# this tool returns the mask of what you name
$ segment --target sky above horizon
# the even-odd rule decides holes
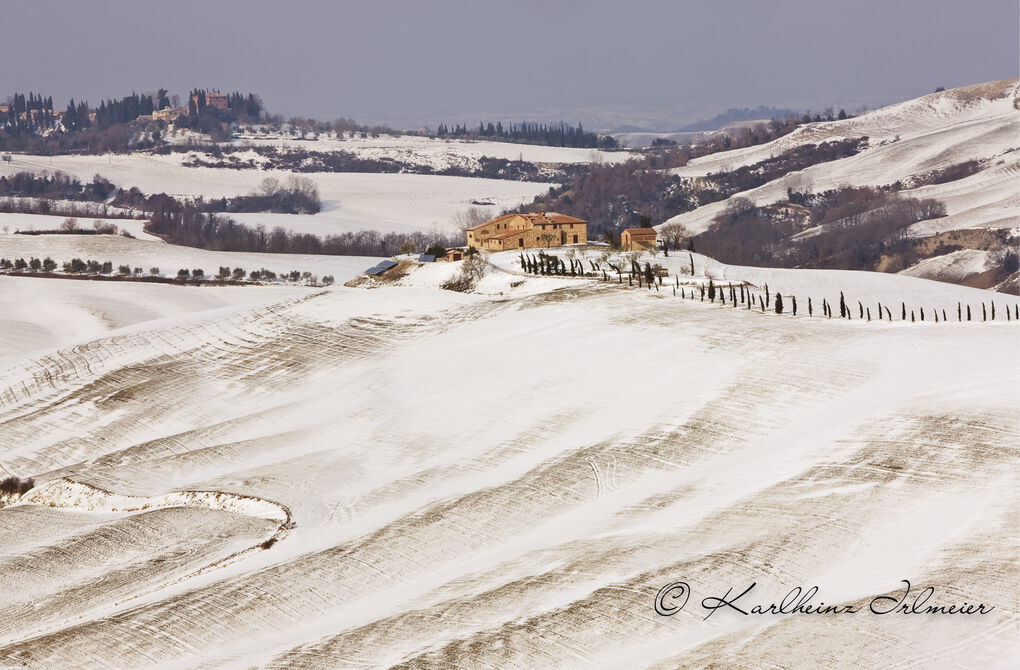
[[[0,36],[7,57],[0,97],[31,90],[52,96],[61,109],[70,97],[91,102],[164,87],[183,96],[193,87],[259,93],[272,113],[326,119],[341,117],[405,127],[485,119],[580,120],[596,127],[638,126],[666,131],[730,107],[774,106],[795,108],[878,106],[947,88],[1020,75],[1020,7],[1017,0],[858,0],[838,3],[801,0],[685,2],[658,0],[503,0],[365,1],[293,0],[287,3],[177,0],[171,3],[142,3],[114,0],[83,4],[35,0],[30,3],[3,3]]]

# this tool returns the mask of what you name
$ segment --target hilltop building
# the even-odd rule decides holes
[[[628,251],[641,251],[655,248],[657,243],[657,234],[654,228],[630,228],[623,231],[621,235],[621,248]]]
[[[206,91],[204,95],[205,99],[205,104],[218,109],[225,110],[228,108],[228,102],[227,95],[214,91]],[[197,109],[200,99],[198,94],[194,94],[191,99]]]
[[[187,114],[187,109],[182,108],[167,107],[161,110],[154,110],[152,114],[153,119],[171,123],[175,122]]]
[[[514,249],[558,246],[569,244],[587,244],[587,224],[585,220],[553,212],[540,212],[538,213],[510,213],[467,229],[467,245],[486,250],[499,251]]]

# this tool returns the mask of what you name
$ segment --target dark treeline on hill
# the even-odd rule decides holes
[[[476,128],[470,128],[465,124],[451,126],[441,123],[434,134],[439,137],[448,137],[468,139],[479,139],[551,146],[583,148],[603,148],[612,149],[618,146],[615,138],[584,131],[580,122],[576,127],[570,126],[563,122],[549,125],[531,122],[511,123],[505,126],[501,123],[483,122]]]
[[[389,256],[400,252],[401,248],[423,250],[433,246],[451,247],[462,242],[442,235],[421,233],[380,233],[373,229],[322,236],[287,231],[279,226],[268,232],[263,226],[249,226],[222,215],[204,213],[190,203],[183,204],[163,194],[151,197],[156,208],[146,230],[163,238],[171,243],[220,251],[228,251],[306,254]]]
[[[0,197],[16,197],[45,198],[59,200],[74,200],[100,202],[105,200],[117,189],[113,183],[97,174],[89,184],[83,184],[76,178],[60,173],[49,175],[37,175],[31,172],[23,171],[10,176],[0,176]]]

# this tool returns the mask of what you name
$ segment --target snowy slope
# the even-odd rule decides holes
[[[1018,602],[1015,525],[1020,368],[1019,323],[866,323],[757,313],[585,280],[491,275],[485,293],[457,294],[434,288],[454,266],[436,264],[410,286],[315,291],[225,311],[188,314],[161,302],[183,294],[151,292],[143,299],[154,315],[99,335],[83,332],[0,371],[0,470],[38,480],[22,503],[0,509],[1,663],[31,667],[120,668],[792,668],[790,650],[844,669],[918,663],[948,667],[1010,667]],[[818,585],[825,603],[861,603],[900,590],[902,579],[937,587],[939,603],[983,602],[996,608],[983,616],[743,616],[722,610],[706,621],[695,603],[756,582],[756,602],[778,602],[792,587]],[[910,290],[912,299],[953,302],[964,288],[900,276],[735,269],[697,257],[697,280],[718,274],[873,297]],[[685,580],[695,591],[685,612],[670,618],[655,616],[652,602],[662,585]],[[77,314],[40,288],[35,302],[51,305],[48,320]],[[492,258],[512,270],[513,253]]]
[[[870,147],[855,156],[809,167],[740,194],[762,205],[785,199],[788,189],[817,192],[848,185],[884,185],[973,159],[989,161],[978,174],[956,182],[916,189],[916,196],[945,197],[951,219],[917,225],[918,232],[971,227],[1017,227],[1017,177],[1020,143],[1020,113],[1016,106],[1019,82],[1010,79],[940,92],[841,121],[808,124],[770,143],[698,158],[674,172],[687,177],[697,177],[757,163],[801,145],[867,136]],[[727,203],[723,200],[674,217],[667,222],[681,222],[693,233],[703,232]]]

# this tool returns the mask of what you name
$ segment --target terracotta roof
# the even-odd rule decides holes
[[[538,222],[543,223],[588,223],[584,220],[554,212],[540,212],[538,213],[525,213],[521,215],[532,221],[532,223]]]
[[[632,236],[641,236],[650,235],[654,236],[657,234],[654,228],[631,228],[623,231],[624,233],[628,233]]]
[[[466,230],[474,230],[479,229],[492,224],[514,217],[518,215],[517,213],[509,213],[496,218],[477,225],[471,227]]]
[[[522,213],[512,213],[506,214],[481,224],[468,228],[468,230],[475,230],[486,227],[491,224],[496,224],[515,217],[520,216],[530,221],[533,225],[554,223],[559,224],[587,224],[585,220],[569,216],[554,212],[526,212]]]
[[[504,239],[515,236],[521,234],[526,231],[522,229],[516,229],[497,235],[492,236],[490,239]]]

